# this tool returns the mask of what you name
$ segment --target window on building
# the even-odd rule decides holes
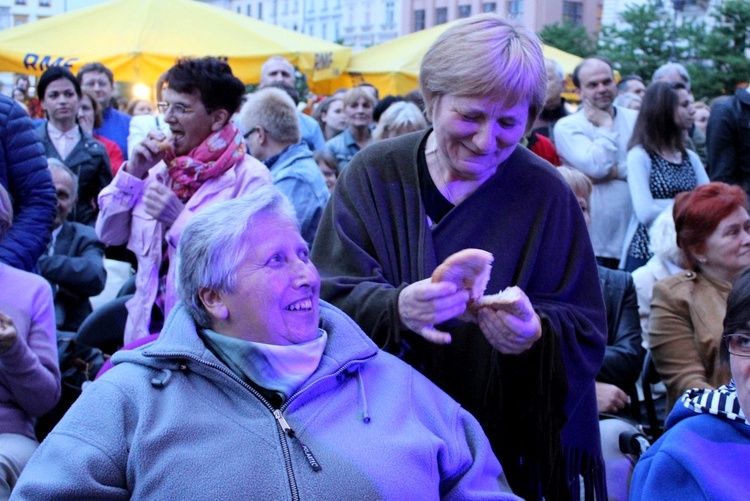
[[[461,18],[466,18],[471,16],[471,6],[469,5],[460,5],[458,9],[458,17]]]
[[[313,0],[307,0],[308,10],[308,12],[315,12],[315,1]]]
[[[259,20],[263,20],[263,6],[262,2],[259,2],[257,11],[258,13],[258,18]]]
[[[523,17],[523,0],[508,0],[508,14],[510,17],[514,17],[519,19]]]
[[[575,1],[563,1],[563,18],[567,20],[575,26],[583,26],[583,3]]]
[[[387,3],[386,1],[385,20],[385,24],[389,26],[394,24],[394,2],[392,1],[388,1]]]
[[[25,5],[27,4],[27,0],[15,0],[15,4],[18,5]]]
[[[251,4],[247,4],[246,7],[246,15],[249,17],[253,16],[252,15]]]
[[[236,6],[236,12],[239,14],[241,14],[241,6],[237,5],[239,6]]]
[[[25,24],[27,24],[29,20],[29,15],[24,15],[16,14],[14,15],[13,16],[13,26],[19,26]]]
[[[418,9],[414,11],[414,32],[426,29],[425,28],[425,9]]]
[[[497,6],[496,2],[486,2],[482,4],[482,8],[484,13],[493,13],[497,11]]]
[[[321,38],[325,40],[327,40],[327,24],[325,23],[323,23],[321,27]]]
[[[295,15],[298,11],[299,5],[299,0],[294,0],[293,9],[293,13],[295,13]]]
[[[42,7],[50,7],[51,5],[51,0],[39,0],[39,6]],[[40,19],[39,17],[38,19]]]
[[[284,0],[283,10],[283,14],[288,14],[289,12],[289,4],[288,0]]]
[[[436,25],[439,25],[447,23],[448,19],[448,11],[447,7],[439,7],[441,8],[436,8]]]
[[[328,9],[328,0],[323,0],[322,7],[321,11],[327,11]]]

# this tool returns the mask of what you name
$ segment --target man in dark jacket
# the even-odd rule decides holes
[[[0,182],[7,190],[12,198],[14,213],[14,222],[0,243],[0,260],[14,267],[28,271],[35,271],[38,259],[45,249],[49,241],[51,228],[55,212],[55,192],[42,147],[37,138],[30,118],[20,105],[8,97],[0,95]]]
[[[736,91],[734,96],[714,106],[708,121],[707,136],[709,163],[709,173],[711,180],[724,182],[741,186],[750,195],[750,91],[741,88]]]
[[[53,241],[49,251],[39,259],[40,274],[52,284],[55,295],[55,313],[57,329],[63,331],[76,332],[83,321],[93,310],[88,298],[101,293],[105,286],[106,274],[104,263],[104,246],[97,239],[94,229],[89,226],[67,220],[68,215],[77,202],[77,176],[61,162],[55,159],[48,159],[49,165],[56,191],[57,201],[57,213],[52,234]]]

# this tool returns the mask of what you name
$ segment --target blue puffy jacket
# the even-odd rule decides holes
[[[20,105],[10,98],[0,95],[0,182],[7,190],[11,198],[14,211],[14,223],[0,242],[0,262],[4,262],[14,267],[28,271],[35,271],[38,259],[45,250],[50,238],[57,205],[55,191],[42,146],[37,137],[30,118]]]

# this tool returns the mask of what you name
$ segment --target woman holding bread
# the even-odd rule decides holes
[[[349,313],[382,348],[397,353],[432,379],[478,418],[498,455],[514,492],[526,499],[579,499],[582,485],[587,498],[607,499],[599,439],[594,379],[602,363],[606,338],[605,314],[594,257],[578,202],[554,168],[518,144],[545,103],[546,77],[540,43],[531,32],[490,13],[466,19],[446,31],[427,52],[421,66],[420,85],[433,126],[427,130],[375,143],[356,155],[339,180],[315,238],[312,255],[324,278],[321,296]],[[511,286],[509,307],[468,289],[478,281],[452,280],[434,270],[455,253],[470,248],[491,253],[495,263],[481,265],[489,274],[485,295],[493,295]],[[467,259],[483,259],[471,250]]]
[[[160,326],[150,324],[154,306],[168,313],[176,299],[174,284],[174,256],[182,230],[194,214],[211,204],[243,195],[270,181],[268,169],[246,153],[242,133],[230,119],[241,104],[244,86],[232,73],[229,65],[214,58],[182,59],[168,71],[160,108],[171,131],[169,140],[160,130],[153,130],[134,150],[129,160],[118,172],[111,184],[101,192],[99,199],[101,210],[96,226],[98,238],[107,245],[126,245],[137,256],[136,295],[127,303],[128,317],[124,340],[126,344],[158,331]]]

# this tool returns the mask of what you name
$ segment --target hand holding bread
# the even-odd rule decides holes
[[[433,283],[450,282],[460,289],[469,291],[469,299],[466,310],[458,318],[465,321],[477,322],[490,343],[502,353],[517,354],[529,349],[537,339],[541,338],[541,321],[523,290],[516,286],[511,286],[493,295],[483,295],[489,281],[493,257],[491,253],[480,249],[465,249],[448,257],[433,273],[431,279]]]
[[[158,130],[150,131],[146,138],[142,142],[135,146],[129,160],[125,165],[125,171],[144,180],[149,169],[164,158],[167,152],[172,148],[170,139],[165,134]]]

